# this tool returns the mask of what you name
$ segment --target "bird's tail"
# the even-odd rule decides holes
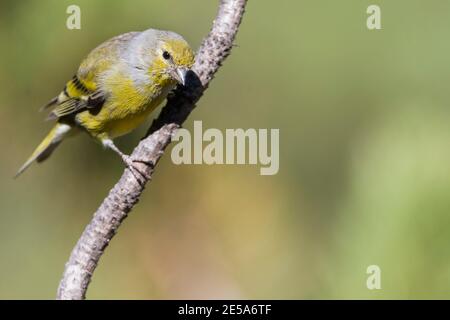
[[[15,176],[15,179],[24,172],[34,161],[41,162],[48,158],[55,149],[63,139],[66,134],[71,130],[71,126],[61,123],[57,123],[39,145],[28,159],[18,171]]]

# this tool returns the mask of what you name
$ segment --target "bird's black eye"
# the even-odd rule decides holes
[[[171,56],[169,52],[165,51],[164,51],[162,55],[165,60],[167,60],[171,59]]]

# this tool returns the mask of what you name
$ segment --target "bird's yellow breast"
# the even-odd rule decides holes
[[[99,139],[108,138],[114,138],[128,133],[136,128],[144,122],[152,111],[167,97],[168,92],[172,89],[174,85],[172,81],[159,81],[157,86],[153,84],[143,87],[137,87],[135,83],[131,80],[118,75],[117,78],[112,78],[108,80],[107,85],[110,93],[101,109],[96,113],[92,110],[88,110],[77,114],[76,119],[77,123],[88,131],[94,137]]]

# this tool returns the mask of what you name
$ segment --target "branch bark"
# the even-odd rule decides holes
[[[95,213],[92,219],[85,229],[73,250],[67,263],[57,291],[57,299],[79,300],[84,299],[93,274],[103,253],[120,226],[122,222],[137,203],[147,183],[151,179],[156,165],[178,129],[190,114],[222,63],[230,53],[236,35],[243,16],[247,0],[220,0],[218,13],[210,32],[201,45],[196,56],[196,61],[188,78],[188,87],[180,87],[168,98],[167,103],[156,120],[154,120],[146,136],[133,151],[132,156],[138,159],[144,159],[153,164],[151,166],[139,163],[141,171],[145,173],[149,178],[138,182],[132,173],[126,168],[119,180],[109,193]]]

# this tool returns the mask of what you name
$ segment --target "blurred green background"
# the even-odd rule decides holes
[[[107,250],[93,279],[87,298],[115,299],[216,298],[286,299],[339,298],[450,298],[450,39],[450,1],[397,0],[376,2],[382,9],[382,31],[369,31],[366,27],[366,9],[373,1],[357,0],[250,1],[234,50],[185,126],[192,129],[193,120],[202,120],[204,128],[280,128],[280,172],[274,176],[259,176],[259,166],[173,165],[167,153],[141,200]],[[34,166],[16,181],[11,178],[51,126],[37,110],[64,87],[83,57],[100,42],[121,33],[153,27],[178,31],[197,49],[215,17],[217,1],[196,0],[0,1],[0,148],[0,298],[53,299],[66,259],[93,212],[122,173],[123,165],[115,154],[104,150],[85,135],[67,141],[43,164]],[[66,29],[66,7],[72,3],[81,6],[82,30]],[[382,268],[381,290],[366,289],[366,267],[375,264]],[[146,130],[145,126],[117,143],[129,153]]]

